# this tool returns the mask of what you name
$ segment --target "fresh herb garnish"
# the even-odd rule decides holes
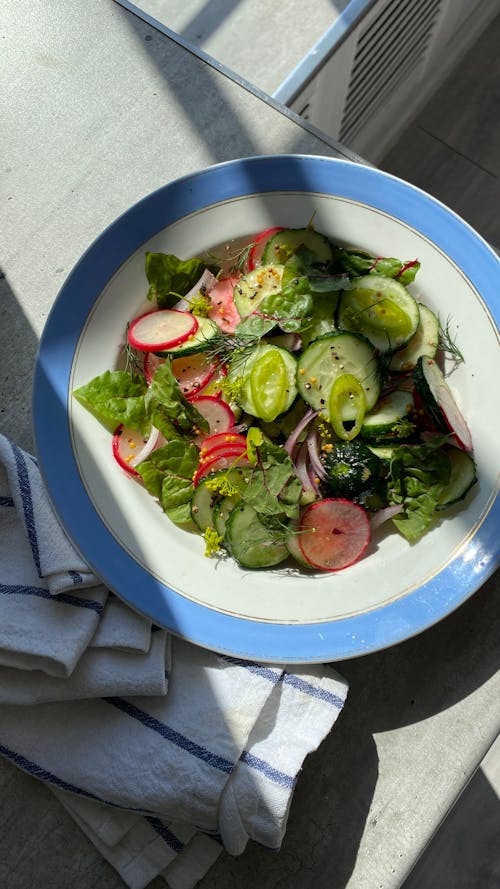
[[[215,360],[224,364],[231,362],[234,368],[240,363],[245,362],[250,354],[259,344],[260,340],[260,336],[250,336],[235,334],[227,334],[220,332],[207,341],[207,346],[205,352],[209,360]]]
[[[452,320],[451,316],[448,316],[444,325],[444,327],[440,322],[439,333],[439,346],[444,352],[451,356],[455,363],[458,364],[465,361],[464,357],[461,351],[453,337],[450,330],[450,327]]]

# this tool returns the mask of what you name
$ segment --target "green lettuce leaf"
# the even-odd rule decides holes
[[[73,392],[74,397],[100,421],[107,428],[112,432],[121,424],[138,431],[144,435],[148,435],[151,427],[151,422],[146,410],[144,396],[148,387],[144,378],[138,374],[133,374],[123,371],[106,371],[102,374],[94,378],[88,383]]]
[[[177,524],[184,524],[189,521],[191,516],[190,505],[194,493],[193,476],[198,466],[199,458],[199,452],[197,447],[191,443],[176,439],[169,442],[163,447],[153,452],[148,459],[139,465],[137,469],[143,480],[147,491],[158,499],[163,509],[170,519]]]
[[[206,268],[206,263],[199,259],[195,258],[187,260],[181,260],[172,254],[146,252],[145,268],[149,287],[147,295],[148,300],[156,301],[159,308],[168,308],[172,306],[194,286]]]
[[[309,323],[309,317],[313,304],[310,287],[307,278],[293,279],[288,286],[277,293],[268,294],[261,302],[257,310],[238,324],[236,328],[237,335],[262,337],[269,333],[276,325],[285,332],[297,332],[308,327]]]
[[[242,492],[242,498],[261,515],[270,516],[278,516],[283,515],[290,519],[295,519],[299,515],[302,485],[295,473],[293,464],[285,450],[281,447],[268,442],[264,442],[260,445],[255,447],[257,454],[257,463],[249,469],[245,469],[246,482]]]
[[[166,439],[177,438],[181,437],[183,432],[190,438],[195,427],[205,432],[209,431],[208,423],[195,407],[186,399],[181,390],[171,368],[171,362],[167,360],[164,364],[158,366],[145,397],[146,410],[152,424],[161,431]]]
[[[309,286],[312,293],[333,293],[341,291],[345,286],[347,276],[345,272],[338,274],[330,264],[318,261],[318,256],[305,247],[301,245],[286,262],[282,279],[282,288],[286,288],[294,279],[304,277],[308,279]]]
[[[399,531],[411,542],[418,540],[432,523],[442,493],[448,485],[451,469],[451,461],[438,442],[428,444],[400,446],[394,450],[390,465],[390,475],[388,489],[388,500],[391,505],[403,504],[403,511],[392,519]]]
[[[258,337],[262,337],[271,332],[277,325],[277,320],[261,317],[260,314],[251,314],[237,324],[235,332],[239,336]]]
[[[310,325],[306,330],[301,333],[302,343],[302,349],[304,349],[314,340],[323,335],[331,332],[336,329],[335,319],[334,318],[339,296],[339,293],[319,293],[314,296],[312,312],[310,318]]]

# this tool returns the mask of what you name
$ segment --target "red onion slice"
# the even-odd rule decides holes
[[[320,480],[324,481],[327,479],[328,475],[320,458],[318,435],[317,430],[313,428],[310,428],[307,436],[306,442],[312,469],[315,474]]]
[[[302,444],[298,450],[296,458],[294,462],[296,473],[302,484],[304,492],[316,494],[317,492],[317,486],[310,477],[308,467],[308,452],[306,444]]]
[[[403,508],[403,504],[398,504],[381,509],[373,514],[370,519],[370,523],[372,532],[382,524],[396,515],[401,512]]]
[[[308,409],[293,431],[289,436],[284,444],[284,448],[293,460],[296,447],[297,441],[301,433],[312,419],[316,416],[318,412],[311,409]]]
[[[191,311],[191,300],[195,299],[201,291],[202,294],[214,287],[217,282],[216,278],[209,269],[205,269],[200,278],[184,297],[175,304],[173,308],[178,310],[187,312]]]

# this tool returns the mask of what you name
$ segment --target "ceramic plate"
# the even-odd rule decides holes
[[[134,608],[179,635],[205,647],[236,656],[270,662],[319,662],[343,659],[387,647],[415,635],[447,615],[477,590],[498,564],[499,508],[495,499],[500,417],[494,392],[500,374],[498,340],[500,262],[488,245],[456,215],[420,190],[375,169],[339,160],[306,156],[255,157],[218,165],[165,185],[126,212],[89,248],[66,282],[47,321],[38,356],[34,389],[34,421],[38,457],[55,509],[78,549],[107,585]],[[185,259],[233,238],[251,234],[273,225],[303,227],[314,217],[314,227],[340,244],[361,247],[375,254],[420,259],[422,266],[412,290],[445,320],[450,320],[451,330],[466,359],[448,379],[472,431],[479,481],[461,509],[448,511],[436,527],[412,547],[397,533],[376,532],[365,558],[343,572],[307,574],[286,567],[262,571],[244,571],[232,560],[206,559],[202,540],[175,527],[141,486],[125,475],[113,460],[109,433],[70,396],[72,391],[106,369],[116,367],[127,321],[136,315],[147,290],[143,261],[146,250],[171,252]]]

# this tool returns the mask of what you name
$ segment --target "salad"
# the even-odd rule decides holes
[[[110,446],[118,468],[148,490],[171,521],[204,537],[206,556],[230,555],[245,569],[269,568],[291,559],[303,570],[337,571],[349,567],[366,553],[373,531],[382,524],[413,543],[444,517],[445,510],[463,500],[477,480],[471,435],[442,370],[445,353],[455,362],[464,360],[445,323],[411,291],[421,263],[374,255],[335,243],[310,225],[302,229],[275,227],[204,256],[182,260],[171,254],[147,252],[145,266],[150,308],[127,323],[122,365],[92,379],[72,394],[110,430]]]

